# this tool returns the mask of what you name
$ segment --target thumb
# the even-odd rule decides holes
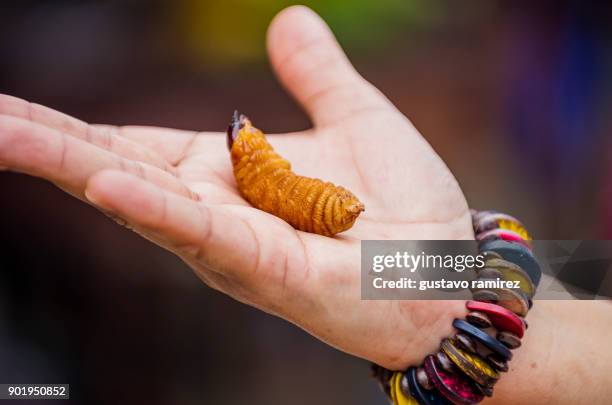
[[[273,20],[268,30],[268,51],[272,66],[281,82],[305,109],[316,126],[323,126],[331,124],[355,113],[363,113],[371,110],[392,109],[392,105],[378,90],[359,75],[345,55],[330,29],[316,13],[304,6],[292,6],[280,12]]]

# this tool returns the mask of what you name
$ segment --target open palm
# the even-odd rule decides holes
[[[367,207],[352,229],[333,238],[297,231],[282,220],[250,206],[237,192],[224,133],[192,132],[158,128],[90,125],[55,111],[8,96],[0,96],[0,166],[50,180],[69,193],[97,207],[150,240],[179,255],[208,285],[247,303],[291,321],[338,348],[395,369],[417,361],[446,334],[452,318],[464,311],[460,303],[360,301],[360,241],[364,239],[461,239],[473,237],[466,201],[452,174],[406,118],[397,111],[388,100],[355,72],[329,31],[317,16],[305,7],[292,7],[280,13],[270,27],[268,39],[270,58],[281,81],[310,115],[316,128],[298,133],[269,135],[269,141],[281,155],[290,160],[296,173],[329,181],[350,189]]]

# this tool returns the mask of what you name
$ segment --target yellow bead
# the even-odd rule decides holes
[[[516,222],[509,220],[503,219],[498,220],[499,229],[500,228],[512,231],[520,235],[523,239],[528,241],[532,239],[527,230],[520,224]]]
[[[490,259],[485,262],[485,268],[495,269],[499,272],[504,280],[511,281],[519,281],[520,290],[524,292],[529,298],[533,297],[536,289],[529,275],[521,268],[515,264],[502,259]]]
[[[469,353],[459,348],[455,341],[446,338],[442,343],[441,346],[442,351],[448,356],[455,365],[475,381],[484,386],[492,386],[500,377],[498,372],[493,369],[489,364],[478,355]]]
[[[390,381],[390,391],[391,401],[393,405],[398,405],[397,399],[396,398],[395,387],[395,383],[396,377],[398,374],[399,373],[394,373]]]
[[[394,405],[419,405],[417,401],[411,396],[407,396],[401,389],[401,381],[403,374],[397,371],[394,375],[394,380],[392,380],[392,386],[391,392],[395,391],[394,400]]]

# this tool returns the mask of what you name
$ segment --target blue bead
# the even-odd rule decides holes
[[[479,248],[481,252],[490,251],[497,253],[505,260],[515,264],[525,271],[532,281],[536,288],[540,281],[542,273],[541,269],[536,259],[530,250],[522,245],[501,240],[494,240],[482,244]]]
[[[408,379],[410,390],[411,395],[422,405],[452,405],[452,403],[444,397],[434,388],[427,390],[420,386],[417,380],[416,375],[416,368],[412,367],[407,371],[406,376]]]
[[[466,320],[456,319],[453,322],[453,327],[467,334],[500,356],[505,360],[510,360],[512,357],[512,352],[504,345],[495,338],[489,335],[482,330],[468,323]]]

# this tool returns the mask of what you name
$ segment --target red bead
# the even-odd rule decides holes
[[[469,301],[465,304],[468,310],[481,312],[487,314],[491,322],[498,330],[511,332],[521,338],[523,337],[525,328],[522,319],[511,311],[499,305],[495,304],[476,301]]]
[[[424,367],[430,381],[441,394],[454,404],[465,405],[469,405],[480,402],[484,397],[474,383],[470,380],[458,374],[448,372],[442,369],[433,355],[429,355],[425,360]]]
[[[526,247],[527,248],[531,249],[530,242],[522,238],[519,234],[511,230],[498,228],[482,232],[475,237],[478,242],[485,242],[491,240],[504,240],[509,242],[518,243]]]

